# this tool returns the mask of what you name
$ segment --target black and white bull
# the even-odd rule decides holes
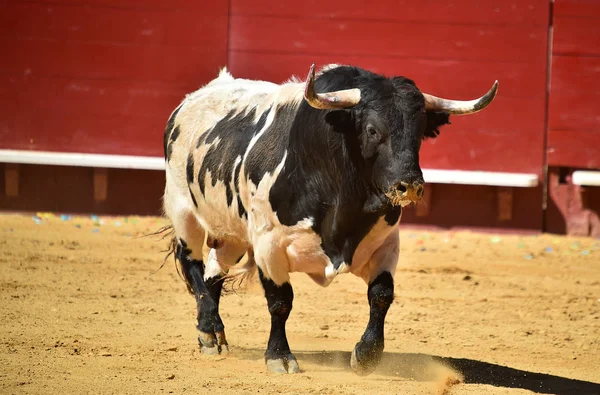
[[[351,366],[359,374],[370,374],[381,358],[384,346],[384,319],[394,296],[394,275],[399,253],[398,225],[403,207],[422,198],[424,181],[419,164],[419,150],[423,139],[437,137],[440,126],[448,123],[449,114],[471,114],[484,108],[495,98],[497,82],[485,96],[471,101],[452,101],[421,93],[412,80],[402,77],[387,78],[356,67],[331,65],[321,69],[315,79],[314,64],[305,83],[295,80],[279,85],[262,81],[235,79],[224,69],[215,80],[185,98],[169,119],[164,138],[166,166],[165,212],[172,222],[177,242],[175,253],[185,279],[197,302],[199,341],[202,353],[220,353],[228,348],[218,308],[224,278],[257,268],[271,317],[271,329],[265,356],[269,371],[294,373],[300,370],[288,343],[285,326],[292,307],[293,295],[289,272],[304,272],[322,286],[327,286],[340,273],[352,273],[367,282],[370,317],[366,330],[352,353]],[[210,250],[203,257],[205,241]],[[247,261],[238,264],[247,252]]]

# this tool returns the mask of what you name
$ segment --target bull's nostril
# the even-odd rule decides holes
[[[403,193],[405,193],[407,190],[406,185],[403,183],[401,183],[396,186],[396,188],[397,190]]]
[[[419,198],[423,197],[424,193],[424,189],[423,186],[419,186],[417,189],[417,195]]]

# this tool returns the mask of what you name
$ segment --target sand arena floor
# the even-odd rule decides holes
[[[0,222],[0,392],[8,394],[34,393],[59,394],[191,393],[232,394],[249,393],[272,394],[523,394],[532,393],[575,394],[600,394],[600,302],[600,240],[552,236],[502,236],[464,232],[425,232],[405,229],[401,233],[401,256],[396,280],[396,297],[386,320],[386,350],[382,364],[371,376],[358,377],[349,370],[350,352],[362,334],[369,317],[365,283],[351,275],[340,276],[329,288],[320,288],[302,273],[291,276],[295,292],[294,308],[288,323],[288,338],[301,366],[301,374],[280,376],[268,373],[262,361],[269,331],[269,316],[260,285],[255,280],[242,293],[223,296],[221,309],[231,350],[228,356],[201,356],[195,334],[195,303],[178,276],[171,260],[159,271],[166,242],[153,237],[135,238],[166,223],[161,218],[97,218],[42,215],[34,220],[31,215],[1,215]],[[453,379],[460,377],[464,382],[449,387]]]

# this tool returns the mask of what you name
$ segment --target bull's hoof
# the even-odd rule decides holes
[[[266,364],[267,368],[270,372],[282,374],[293,374],[299,372],[299,366],[296,359],[292,353],[288,354],[288,355],[278,359],[267,359]]]
[[[228,344],[225,338],[224,332],[210,333],[199,331],[198,339],[201,353],[205,355],[212,355],[227,354],[229,351]]]
[[[357,343],[351,355],[351,359],[350,364],[353,371],[360,376],[366,376],[372,373],[378,365],[381,359],[383,352],[383,346],[369,346],[361,341],[362,342]]]

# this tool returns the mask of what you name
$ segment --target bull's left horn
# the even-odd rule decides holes
[[[498,81],[495,81],[491,89],[483,96],[477,99],[468,101],[452,100],[446,99],[423,93],[425,100],[425,105],[427,110],[436,111],[441,111],[455,115],[463,115],[472,114],[480,111],[487,107],[492,102],[496,95],[498,88]]]
[[[354,106],[360,102],[361,94],[360,89],[356,88],[332,92],[322,93],[316,93],[314,85],[315,79],[315,66],[313,62],[310,68],[306,83],[304,95],[305,99],[311,107],[319,109],[335,109],[346,108]]]

